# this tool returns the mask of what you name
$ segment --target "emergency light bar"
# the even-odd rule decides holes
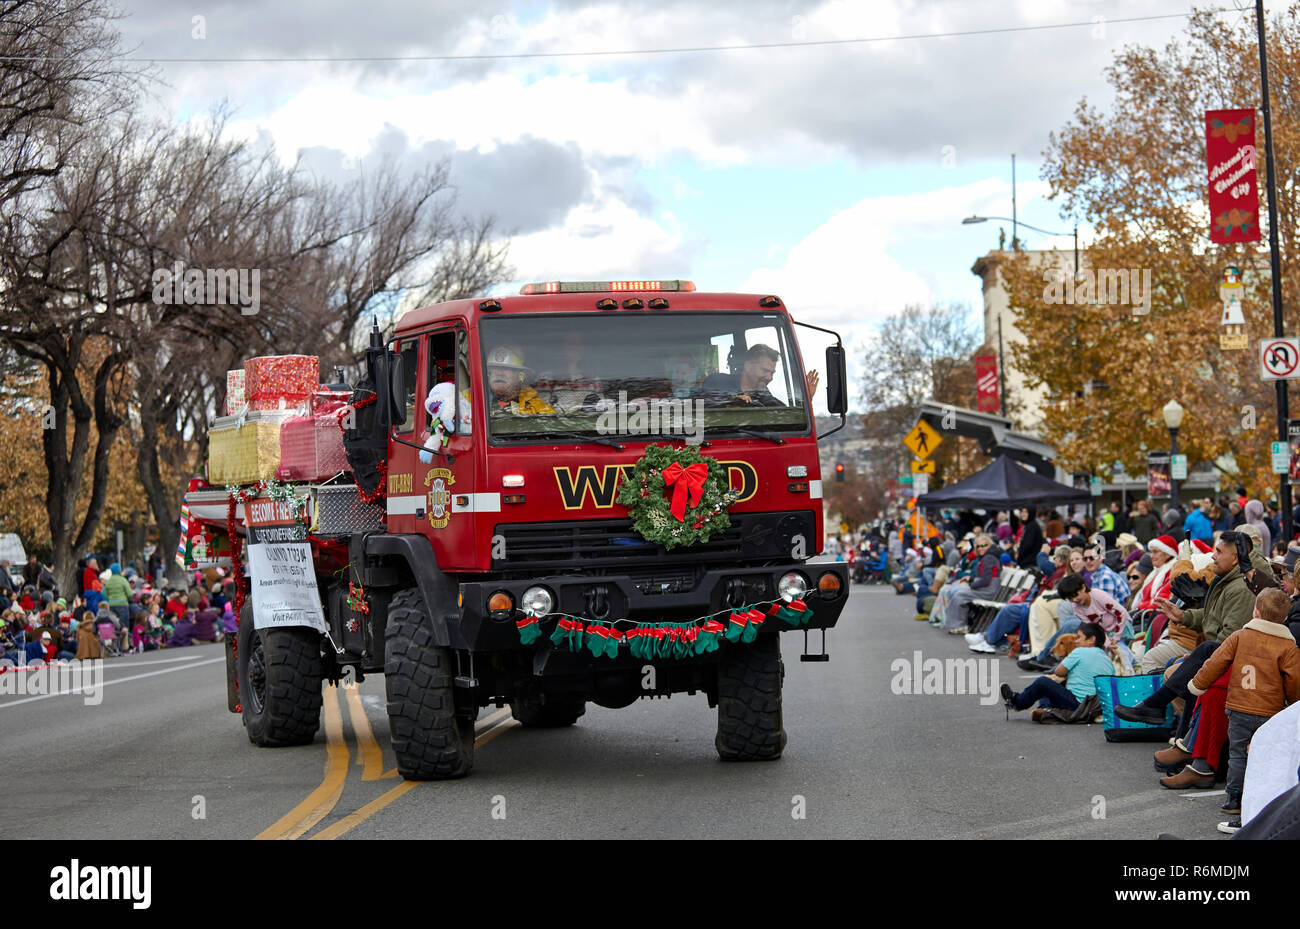
[[[592,281],[576,282],[556,281],[525,284],[521,289],[521,295],[534,295],[564,293],[588,293],[634,291],[671,291],[694,292],[696,288],[693,282],[682,280],[644,280],[640,281]]]

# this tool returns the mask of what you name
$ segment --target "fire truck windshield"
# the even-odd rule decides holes
[[[619,438],[722,435],[743,430],[790,434],[806,432],[810,427],[804,378],[786,318],[780,314],[749,312],[607,312],[598,314],[507,316],[482,319],[480,329],[489,432],[494,439],[545,440],[550,432]]]

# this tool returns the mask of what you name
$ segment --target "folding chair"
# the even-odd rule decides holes
[[[999,610],[1010,598],[1021,581],[1023,573],[1021,569],[1011,569],[1003,571],[1000,585],[991,599],[978,599],[971,602],[970,607],[971,612],[969,624],[972,632],[978,633],[985,629]]]

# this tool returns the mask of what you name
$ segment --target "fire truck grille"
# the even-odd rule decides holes
[[[764,560],[799,560],[816,554],[815,524],[812,512],[731,514],[732,526],[707,542],[669,552],[661,546],[644,540],[632,527],[631,520],[590,520],[540,524],[499,524],[493,530],[505,544],[493,548],[504,556],[493,560],[493,568],[504,569],[552,567],[561,568],[625,567],[639,563],[657,562],[656,575],[643,575],[646,583],[666,592],[684,581],[664,563],[687,562],[693,565]]]

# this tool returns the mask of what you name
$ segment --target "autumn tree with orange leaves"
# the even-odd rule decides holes
[[[1000,268],[1026,342],[1012,348],[1014,361],[1033,388],[1043,384],[1050,392],[1039,434],[1058,449],[1062,467],[1108,474],[1117,459],[1132,473],[1144,473],[1146,452],[1167,449],[1169,436],[1160,411],[1173,398],[1187,409],[1178,440],[1190,463],[1220,462],[1224,484],[1245,483],[1251,494],[1265,499],[1278,488],[1270,469],[1270,443],[1276,439],[1274,390],[1258,376],[1257,339],[1273,335],[1266,222],[1262,242],[1214,246],[1208,235],[1205,111],[1261,106],[1257,36],[1253,17],[1199,11],[1191,17],[1184,37],[1161,50],[1131,46],[1122,50],[1106,73],[1116,98],[1107,112],[1081,100],[1070,123],[1050,137],[1043,174],[1064,214],[1093,224],[1098,238],[1088,249],[1085,269],[1150,269],[1153,291],[1149,314],[1135,314],[1133,306],[1052,303],[1043,268],[1022,252],[1003,263]],[[1286,333],[1296,335],[1297,196],[1300,186],[1300,3],[1267,23]],[[1221,304],[1218,289],[1228,265],[1244,270],[1247,350],[1223,351],[1219,347]],[[1262,121],[1257,132],[1260,212],[1266,216]]]

